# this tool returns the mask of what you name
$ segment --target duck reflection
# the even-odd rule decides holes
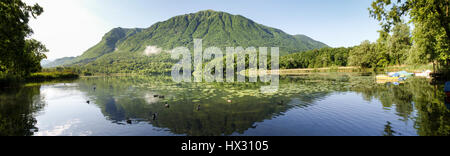
[[[102,113],[115,123],[137,124],[144,122],[160,128],[168,129],[175,134],[202,136],[233,135],[237,133],[242,134],[259,122],[272,119],[293,108],[306,108],[335,92],[359,92],[366,101],[378,100],[386,108],[392,108],[403,122],[414,121],[419,135],[450,135],[450,115],[448,102],[445,102],[443,92],[428,83],[426,79],[410,79],[400,85],[378,84],[372,78],[334,77],[322,77],[288,77],[281,79],[281,86],[278,94],[268,95],[262,95],[258,94],[259,89],[262,84],[255,83],[235,84],[219,84],[173,83],[170,78],[158,77],[111,77],[100,80],[84,79],[79,82],[81,89],[89,93],[89,87],[83,88],[83,86],[90,86],[96,81],[97,91],[90,93],[96,98],[95,104],[102,108]],[[396,135],[395,128],[389,121],[382,132],[386,136]],[[134,90],[128,90],[132,85]]]
[[[210,88],[228,88],[231,86],[219,86],[188,84],[183,85],[166,82],[157,82],[157,80],[146,80],[148,86],[135,87],[135,89],[123,92],[122,88],[127,88],[137,84],[131,83],[110,83],[115,79],[119,80],[124,78],[109,78],[104,81],[96,81],[97,91],[89,93],[95,96],[96,101],[92,102],[99,106],[102,110],[103,114],[111,121],[118,124],[138,124],[144,122],[149,123],[157,127],[170,129],[171,132],[177,134],[210,136],[213,135],[230,135],[237,132],[242,134],[248,129],[254,127],[254,123],[270,119],[293,107],[286,104],[291,99],[283,97],[265,97],[249,96],[254,93],[249,91],[248,95],[237,95],[233,90],[229,92],[220,89],[214,90]],[[82,88],[85,86],[93,86],[88,83],[95,82],[88,79],[80,82],[81,89],[87,91],[88,88]],[[234,86],[237,87],[251,88],[253,86]],[[256,92],[259,88],[256,85],[253,87]],[[277,104],[281,101],[283,101],[281,105]],[[122,82],[131,82],[129,81],[119,81]]]

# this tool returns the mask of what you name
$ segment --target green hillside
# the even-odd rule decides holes
[[[174,17],[166,21],[159,22],[146,29],[132,29],[116,28],[106,34],[98,44],[91,48],[65,66],[77,66],[91,72],[114,73],[154,73],[170,71],[171,67],[177,60],[171,60],[170,56],[167,52],[176,47],[182,46],[186,47],[193,48],[193,39],[198,38],[203,40],[203,48],[214,46],[221,48],[242,46],[243,47],[280,47],[281,56],[296,52],[326,47],[328,46],[303,35],[290,35],[278,29],[265,26],[239,15],[234,15],[223,12],[219,12],[208,10]]]
[[[60,66],[72,63],[72,61],[77,57],[65,57],[63,58],[57,59],[53,61],[42,61],[41,66],[44,68],[51,68]]]
[[[93,61],[98,58],[106,54],[114,52],[119,45],[126,39],[129,37],[134,35],[142,31],[142,29],[137,28],[133,29],[115,28],[106,34],[105,34],[100,43],[89,49],[80,56],[75,59],[74,59],[72,63],[78,64],[79,63],[85,63]]]
[[[305,35],[304,35],[298,34],[300,35],[294,35],[294,37],[298,40],[296,41],[301,42],[305,44],[306,45],[308,45],[308,50],[314,49],[318,49],[318,47],[328,47],[327,45],[321,42],[316,41],[313,39]]]
[[[157,23],[149,28],[142,31],[142,33],[137,34],[125,40],[118,48],[126,51],[143,51],[147,45],[157,45],[165,49],[172,49],[179,46],[193,47],[193,38],[198,38],[203,39],[203,43],[204,47],[216,46],[222,48],[229,46],[235,47],[238,46],[247,47],[251,46],[258,47],[264,46],[269,47],[280,47],[281,52],[285,54],[325,47],[325,44],[315,41],[309,38],[305,38],[289,35],[278,29],[268,27],[257,23],[240,15],[233,15],[226,13],[207,10],[196,13],[179,16],[174,17],[166,21]]]

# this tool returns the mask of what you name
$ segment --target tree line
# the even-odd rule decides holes
[[[416,64],[425,64],[432,63],[435,71],[449,71],[450,55],[450,29],[449,0],[434,0],[430,1],[418,0],[374,0],[369,9],[370,16],[379,21],[382,28],[379,32],[380,36],[376,42],[364,41],[358,46],[343,48],[325,48],[287,55],[280,59],[280,68],[315,68],[337,66],[357,66],[365,68],[379,68],[393,65]],[[0,5],[0,47],[0,78],[7,76],[12,76],[16,78],[27,77],[32,73],[41,71],[40,61],[45,58],[46,47],[38,41],[28,38],[34,33],[28,24],[31,18],[35,18],[43,13],[43,8],[37,4],[29,5],[20,0],[1,0]],[[160,63],[167,59],[158,60],[152,60],[153,64],[142,64],[143,60],[135,60],[124,62],[119,66],[102,66],[100,69],[97,63],[90,63],[87,68],[79,67],[89,72],[132,72],[137,70],[141,73],[150,73],[161,72],[160,69],[166,69],[173,64],[173,60],[165,63]],[[117,60],[105,60],[107,65]]]
[[[358,66],[364,68],[380,68],[395,65],[422,64],[432,63],[435,72],[447,72],[449,68],[450,58],[450,29],[449,0],[435,0],[431,1],[417,0],[398,0],[394,1],[388,0],[374,0],[369,10],[371,16],[380,22],[382,28],[379,32],[379,39],[373,43],[369,41],[363,41],[360,45],[347,48],[326,48],[288,55],[281,58],[280,63],[281,68],[287,69],[294,68],[315,68],[337,66]],[[410,20],[405,22],[405,18]],[[411,24],[414,29],[411,29]]]
[[[342,47],[340,48],[325,48],[296,53],[282,57],[280,61],[280,65],[282,69],[303,68],[317,68],[339,66],[356,66],[364,68],[381,68],[394,65],[413,64],[421,64],[427,62],[424,60],[420,60],[417,55],[412,55],[413,53],[417,53],[416,49],[412,49],[412,46],[410,28],[407,23],[397,23],[391,34],[384,31],[379,31],[380,36],[378,40],[373,43],[369,41],[363,41],[360,45],[347,48]]]

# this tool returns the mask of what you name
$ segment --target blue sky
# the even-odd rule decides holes
[[[51,51],[48,55],[49,59],[53,59],[68,56],[77,56],[100,41],[103,34],[115,27],[135,28],[133,27],[146,28],[157,22],[166,20],[173,16],[196,12],[209,9],[242,15],[264,25],[280,29],[290,34],[304,34],[333,47],[350,46],[356,45],[365,40],[375,41],[378,36],[377,32],[380,28],[377,21],[369,17],[368,8],[372,0],[188,0],[65,0],[24,0],[30,3],[38,1],[45,9],[45,13],[36,20],[32,21],[31,25],[36,32],[33,37],[44,42]],[[72,42],[67,46],[67,40]]]

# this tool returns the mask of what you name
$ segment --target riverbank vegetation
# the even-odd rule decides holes
[[[37,72],[41,70],[40,61],[47,57],[44,53],[48,51],[45,46],[36,40],[27,38],[34,32],[28,25],[30,18],[34,18],[43,13],[43,8],[36,4],[31,6],[19,0],[5,0],[0,3],[0,25],[1,32],[0,39],[0,75],[3,77],[13,77],[20,78],[25,77],[34,72]]]
[[[376,42],[364,41],[359,45],[352,47],[331,48],[324,46],[313,46],[323,48],[281,55],[280,64],[281,69],[309,69],[297,71],[314,71],[346,69],[354,71],[353,67],[364,69],[369,69],[373,71],[386,70],[404,69],[421,70],[431,69],[436,73],[449,75],[450,61],[450,25],[448,9],[449,0],[426,1],[406,0],[401,1],[381,0],[374,0],[369,9],[370,15],[375,19],[379,21],[382,28],[379,32],[379,38]],[[101,42],[102,46],[89,50],[85,56],[97,49],[102,56],[89,63],[76,63],[64,68],[55,68],[42,70],[40,63],[46,56],[47,48],[38,41],[29,38],[33,32],[28,24],[29,18],[35,18],[43,13],[43,8],[36,4],[31,6],[19,0],[6,0],[1,2],[0,26],[1,30],[0,41],[0,76],[0,82],[17,81],[29,79],[50,79],[70,77],[77,75],[91,76],[99,73],[106,75],[121,73],[146,75],[166,73],[170,73],[173,65],[178,61],[171,58],[170,53],[160,52],[156,55],[144,56],[140,53],[122,53],[116,42],[128,36],[142,31],[139,29],[128,30],[120,28],[115,29],[105,36],[106,40]],[[167,27],[172,28],[173,21],[168,21]],[[113,43],[105,42],[107,40],[115,41]],[[205,45],[209,45],[205,39]],[[121,53],[113,53],[117,50]],[[262,39],[259,43],[264,43]],[[176,34],[172,37],[177,38]],[[99,47],[108,47],[104,49]],[[351,69],[345,67],[352,67]]]
[[[73,79],[75,79],[79,77],[79,75],[73,72],[65,71],[67,72],[60,72],[57,71],[53,72],[43,72],[33,73],[28,77],[25,79],[28,81],[39,81],[56,80]]]
[[[73,69],[69,68],[59,68],[57,69],[62,69],[64,70],[50,69],[44,69],[41,71],[28,74],[30,75],[20,77],[16,75],[2,75],[0,78],[0,87],[8,87],[26,82],[28,83],[31,82],[41,82],[45,81],[62,80],[71,80],[79,78],[80,74],[76,73]]]
[[[282,57],[280,61],[280,67],[283,69],[308,68],[319,68],[341,66],[355,66],[363,68],[384,69],[410,69],[417,70],[432,69],[437,73],[448,75],[450,59],[450,18],[448,10],[449,4],[449,0],[423,1],[409,0],[392,2],[391,0],[375,0],[369,10],[372,17],[379,21],[383,28],[379,32],[379,38],[376,42],[364,41],[357,46],[346,48],[324,48],[316,50],[312,50],[300,53],[296,53]],[[405,17],[410,20],[405,22]],[[409,26],[413,24],[413,29]]]
[[[70,78],[78,77],[79,76],[72,72],[43,72],[40,63],[43,59],[47,58],[45,54],[48,50],[42,43],[34,39],[29,38],[33,33],[33,31],[28,24],[31,18],[35,18],[43,13],[44,9],[37,4],[32,5],[28,5],[20,0],[2,0],[0,3],[0,28],[0,83],[1,86],[18,82],[32,80],[48,80]]]
[[[320,69],[325,69],[330,70],[345,67],[349,68],[350,67],[360,68],[374,71],[381,70],[399,70],[420,71],[429,69],[433,69],[433,63],[426,59],[421,55],[421,51],[412,45],[413,38],[410,32],[410,27],[405,23],[400,23],[395,26],[392,33],[387,33],[383,31],[379,31],[380,37],[377,42],[364,41],[360,45],[347,48],[342,47],[338,48],[325,48],[296,53],[281,57],[280,62],[280,69],[303,69],[307,70]],[[438,64],[442,69],[446,68],[445,64]]]

